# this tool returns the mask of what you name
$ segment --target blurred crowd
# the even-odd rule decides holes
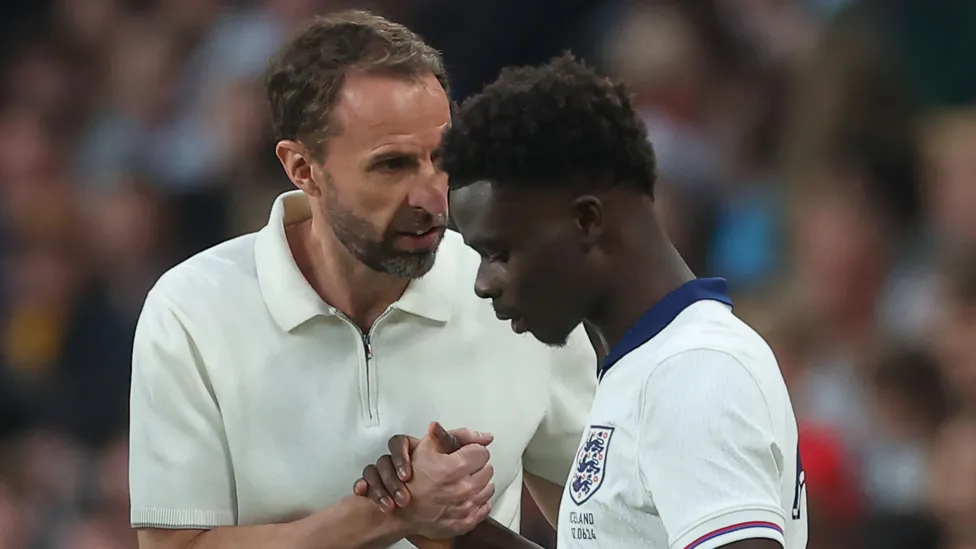
[[[293,27],[315,14],[348,7],[367,7],[410,26],[444,52],[458,100],[473,92],[506,65],[537,63],[568,48],[631,87],[660,158],[657,201],[671,237],[699,275],[724,275],[735,291],[738,313],[767,336],[780,361],[797,410],[811,512],[811,549],[976,549],[976,2],[965,0],[382,0],[367,2],[323,0],[37,0],[7,2],[0,10],[0,368],[0,549],[132,549],[136,543],[128,524],[126,432],[131,337],[144,294],[163,270],[198,250],[263,225],[273,197],[290,186],[273,155],[260,79],[267,59]],[[552,548],[552,533],[528,504],[524,532]]]

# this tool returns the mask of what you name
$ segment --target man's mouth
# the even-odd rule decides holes
[[[412,250],[428,249],[436,244],[443,230],[443,226],[435,226],[413,231],[401,232],[399,239],[405,248]]]
[[[524,318],[518,315],[503,312],[503,313],[496,312],[496,317],[502,321],[510,321],[511,327],[514,332],[520,334],[525,332],[526,330]]]

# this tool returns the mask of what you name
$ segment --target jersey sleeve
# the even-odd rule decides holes
[[[548,398],[549,402],[547,411],[525,451],[523,464],[526,471],[561,486],[565,485],[588,415],[596,389],[597,357],[582,325],[572,333],[568,343],[564,347],[553,349]]]
[[[743,539],[768,538],[784,544],[785,517],[779,496],[784,464],[784,453],[777,443],[771,414],[765,396],[753,374],[732,355],[713,350],[690,350],[678,354],[656,367],[646,380],[641,405],[643,411],[638,438],[638,465],[644,489],[650,494],[666,529],[671,549],[714,549]]]
[[[130,405],[130,489],[132,526],[183,529],[205,529],[236,523],[236,515],[233,480],[221,416],[208,375],[201,358],[186,328],[183,315],[162,296],[150,292],[138,321],[134,343]]]

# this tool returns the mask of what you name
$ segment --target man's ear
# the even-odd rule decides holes
[[[288,140],[281,140],[276,144],[275,152],[285,172],[294,185],[310,196],[315,197],[319,196],[322,191],[318,186],[313,177],[313,160],[305,146],[296,141]]]
[[[596,196],[590,195],[584,195],[575,199],[574,204],[576,216],[576,225],[581,234],[581,242],[587,251],[594,248],[599,242],[603,235],[604,229],[603,223],[604,219],[602,202]]]

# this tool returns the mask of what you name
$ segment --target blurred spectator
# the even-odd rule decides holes
[[[130,169],[138,169],[157,179],[174,185],[190,184],[196,174],[194,170],[200,162],[194,150],[186,150],[185,144],[179,139],[177,77],[182,61],[176,38],[166,32],[157,21],[130,17],[115,32],[107,74],[104,103],[97,106],[96,114],[82,138],[79,161],[84,184],[101,188],[120,178]]]
[[[848,462],[848,451],[844,443],[830,428],[809,423],[800,425],[800,448],[806,479],[809,512],[808,525],[810,536],[809,549],[850,547],[859,521],[862,517],[862,507],[860,491],[856,475]]]
[[[948,416],[949,406],[947,391],[938,366],[927,352],[912,350],[895,350],[882,359],[873,374],[874,415],[878,418],[876,441],[864,456],[870,466],[866,469],[866,493],[873,498],[872,506],[876,511],[895,512],[912,512],[922,508],[928,470],[929,448],[938,429]]]
[[[0,547],[14,549],[28,549],[37,529],[37,507],[29,501],[22,469],[23,459],[17,448],[17,439],[0,439],[0,444],[7,446],[7,450],[0,455]]]
[[[635,106],[643,116],[654,143],[660,181],[655,188],[659,216],[672,242],[694,270],[699,271],[704,267],[705,242],[710,231],[714,204],[709,195],[722,175],[721,156],[708,107],[723,76],[715,71],[718,61],[706,40],[703,29],[695,26],[694,13],[683,11],[677,3],[660,2],[656,3],[635,3],[622,15],[617,29],[607,36],[603,54],[610,73],[630,85],[634,95]]]
[[[938,321],[933,326],[931,335],[955,403],[963,413],[976,414],[976,347],[974,343],[976,336],[976,249],[964,246],[946,257],[940,270],[940,296]]]
[[[972,205],[976,203],[976,187],[973,183],[976,172],[976,108],[942,111],[932,116],[922,135],[927,166],[925,190],[927,208],[935,240],[941,248],[953,248],[976,243],[976,216],[972,216]]]
[[[945,538],[944,549],[966,549],[976,546],[976,523],[973,519],[976,514],[976,421],[967,416],[960,416],[943,428],[935,446],[932,464],[931,479],[929,495],[932,509],[943,525]]]
[[[950,549],[942,544],[941,535],[938,524],[927,515],[909,514],[891,514],[868,518],[866,523],[858,540],[856,547],[864,549]]]

